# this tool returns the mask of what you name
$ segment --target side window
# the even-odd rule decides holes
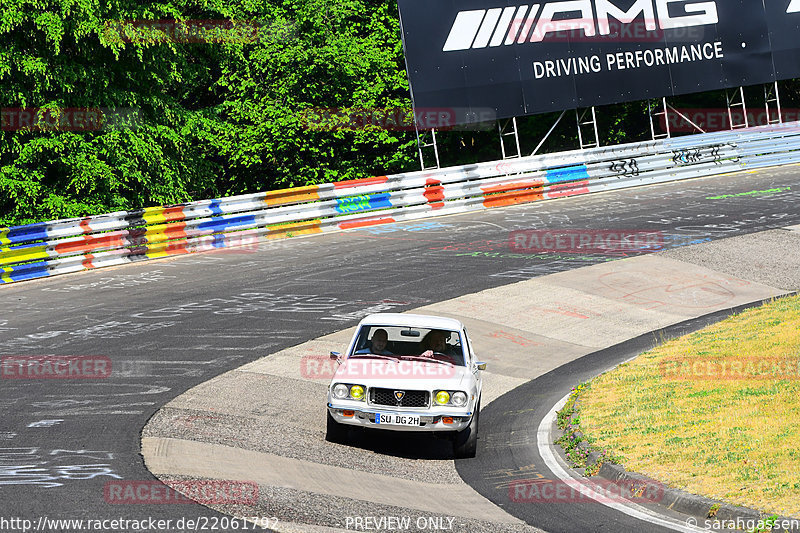
[[[468,334],[466,328],[462,331],[464,331],[464,342],[466,349],[464,352],[465,366],[469,366],[472,361],[472,349]]]
[[[370,326],[362,326],[355,344],[353,347],[353,354],[368,348],[369,346],[369,336],[371,328]]]

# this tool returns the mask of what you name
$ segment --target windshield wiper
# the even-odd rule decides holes
[[[409,359],[418,360],[429,362],[435,362],[443,364],[446,364],[450,366],[456,366],[450,362],[437,359],[433,357],[412,356],[410,355],[408,356],[401,356],[402,359],[407,360]]]
[[[378,354],[368,353],[362,353],[358,354],[353,354],[348,358],[358,358],[362,357],[369,358],[375,358],[391,360],[395,361],[398,359],[395,357],[382,355]]]

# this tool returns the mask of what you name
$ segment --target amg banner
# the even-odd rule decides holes
[[[800,0],[572,0],[524,4],[507,0],[399,0],[402,34],[414,106],[422,108],[457,108],[465,111],[458,116],[486,116],[487,109],[502,118],[752,85],[800,77]]]

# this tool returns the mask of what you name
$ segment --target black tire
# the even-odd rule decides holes
[[[330,412],[327,412],[326,435],[325,440],[329,442],[342,444],[346,442],[347,438],[347,432],[348,428],[344,425],[339,423],[334,420]]]
[[[477,451],[477,447],[480,407],[480,399],[476,405],[475,412],[470,423],[467,428],[457,433],[453,442],[453,450],[455,457],[459,459],[468,458],[475,458]]]

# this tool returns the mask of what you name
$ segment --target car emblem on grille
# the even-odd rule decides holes
[[[394,395],[398,403],[400,403],[402,400],[405,394],[405,392],[403,391],[394,391]]]

